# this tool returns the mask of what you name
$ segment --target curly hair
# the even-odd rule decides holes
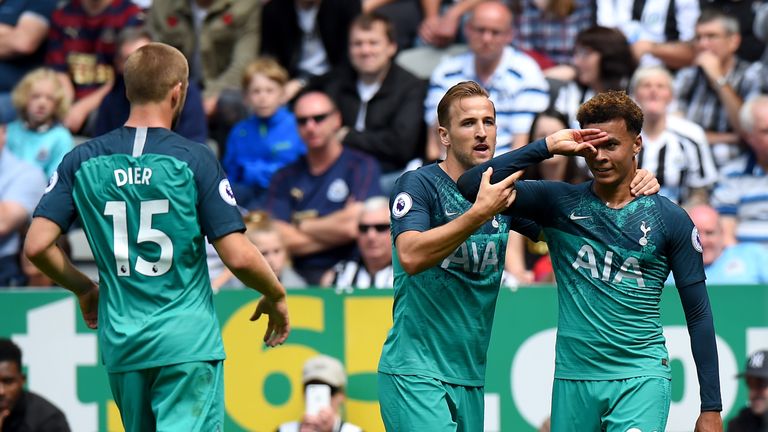
[[[33,70],[23,76],[12,92],[12,100],[14,107],[19,115],[24,120],[28,120],[27,106],[30,100],[33,85],[38,82],[48,80],[52,82],[54,86],[55,107],[52,120],[57,121],[62,121],[66,115],[70,107],[71,101],[60,81],[55,70],[50,68],[41,67]]]
[[[610,91],[599,93],[581,106],[577,114],[577,119],[582,128],[589,124],[604,123],[620,119],[624,120],[628,131],[637,134],[641,133],[643,122],[643,113],[639,106],[623,91]]]
[[[22,354],[20,348],[10,339],[4,338],[0,338],[0,362],[4,362],[9,361],[17,364],[18,368],[21,369],[22,365]]]

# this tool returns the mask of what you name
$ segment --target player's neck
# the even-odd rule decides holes
[[[456,160],[452,158],[448,155],[445,160],[439,163],[438,165],[454,182],[458,182],[459,177],[467,170],[459,164]]]
[[[634,199],[630,188],[631,180],[634,176],[634,172],[629,176],[619,184],[607,185],[603,184],[593,183],[593,190],[596,196],[609,208],[618,209],[622,208]]]
[[[148,105],[132,106],[129,117],[124,126],[133,127],[154,127],[171,129],[173,116],[170,111],[158,104],[146,104]]]

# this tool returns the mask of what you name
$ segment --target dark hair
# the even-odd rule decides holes
[[[600,54],[599,78],[603,83],[606,90],[625,90],[632,75],[637,67],[637,63],[633,56],[627,39],[621,31],[613,28],[594,26],[581,31],[576,38],[575,45],[588,48]]]
[[[352,29],[359,28],[365,30],[371,30],[373,26],[377,21],[383,24],[385,28],[385,33],[390,43],[396,43],[396,31],[393,24],[385,15],[375,12],[360,14],[351,22],[349,29],[351,34]]]
[[[582,128],[590,124],[609,122],[613,120],[621,119],[625,121],[626,129],[631,132],[637,134],[641,133],[643,122],[643,113],[639,106],[623,91],[609,91],[607,92],[599,93],[581,106],[577,114],[577,119]]]
[[[5,338],[0,338],[0,362],[4,362],[9,361],[16,363],[20,371],[22,367],[22,354],[20,349],[12,340]]]

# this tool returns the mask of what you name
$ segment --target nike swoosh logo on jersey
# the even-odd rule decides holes
[[[575,221],[576,220],[581,220],[590,218],[593,216],[577,216],[574,211],[569,216],[570,219]]]
[[[450,212],[447,210],[445,210],[445,216],[450,217],[454,216],[459,213],[457,212]]]

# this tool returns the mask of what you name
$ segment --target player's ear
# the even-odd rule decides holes
[[[642,138],[641,134],[638,134],[634,141],[633,146],[633,151],[634,157],[638,155],[642,148]]]
[[[443,146],[447,147],[450,145],[450,141],[448,136],[448,132],[447,128],[440,126],[438,126],[437,131],[440,142]]]

